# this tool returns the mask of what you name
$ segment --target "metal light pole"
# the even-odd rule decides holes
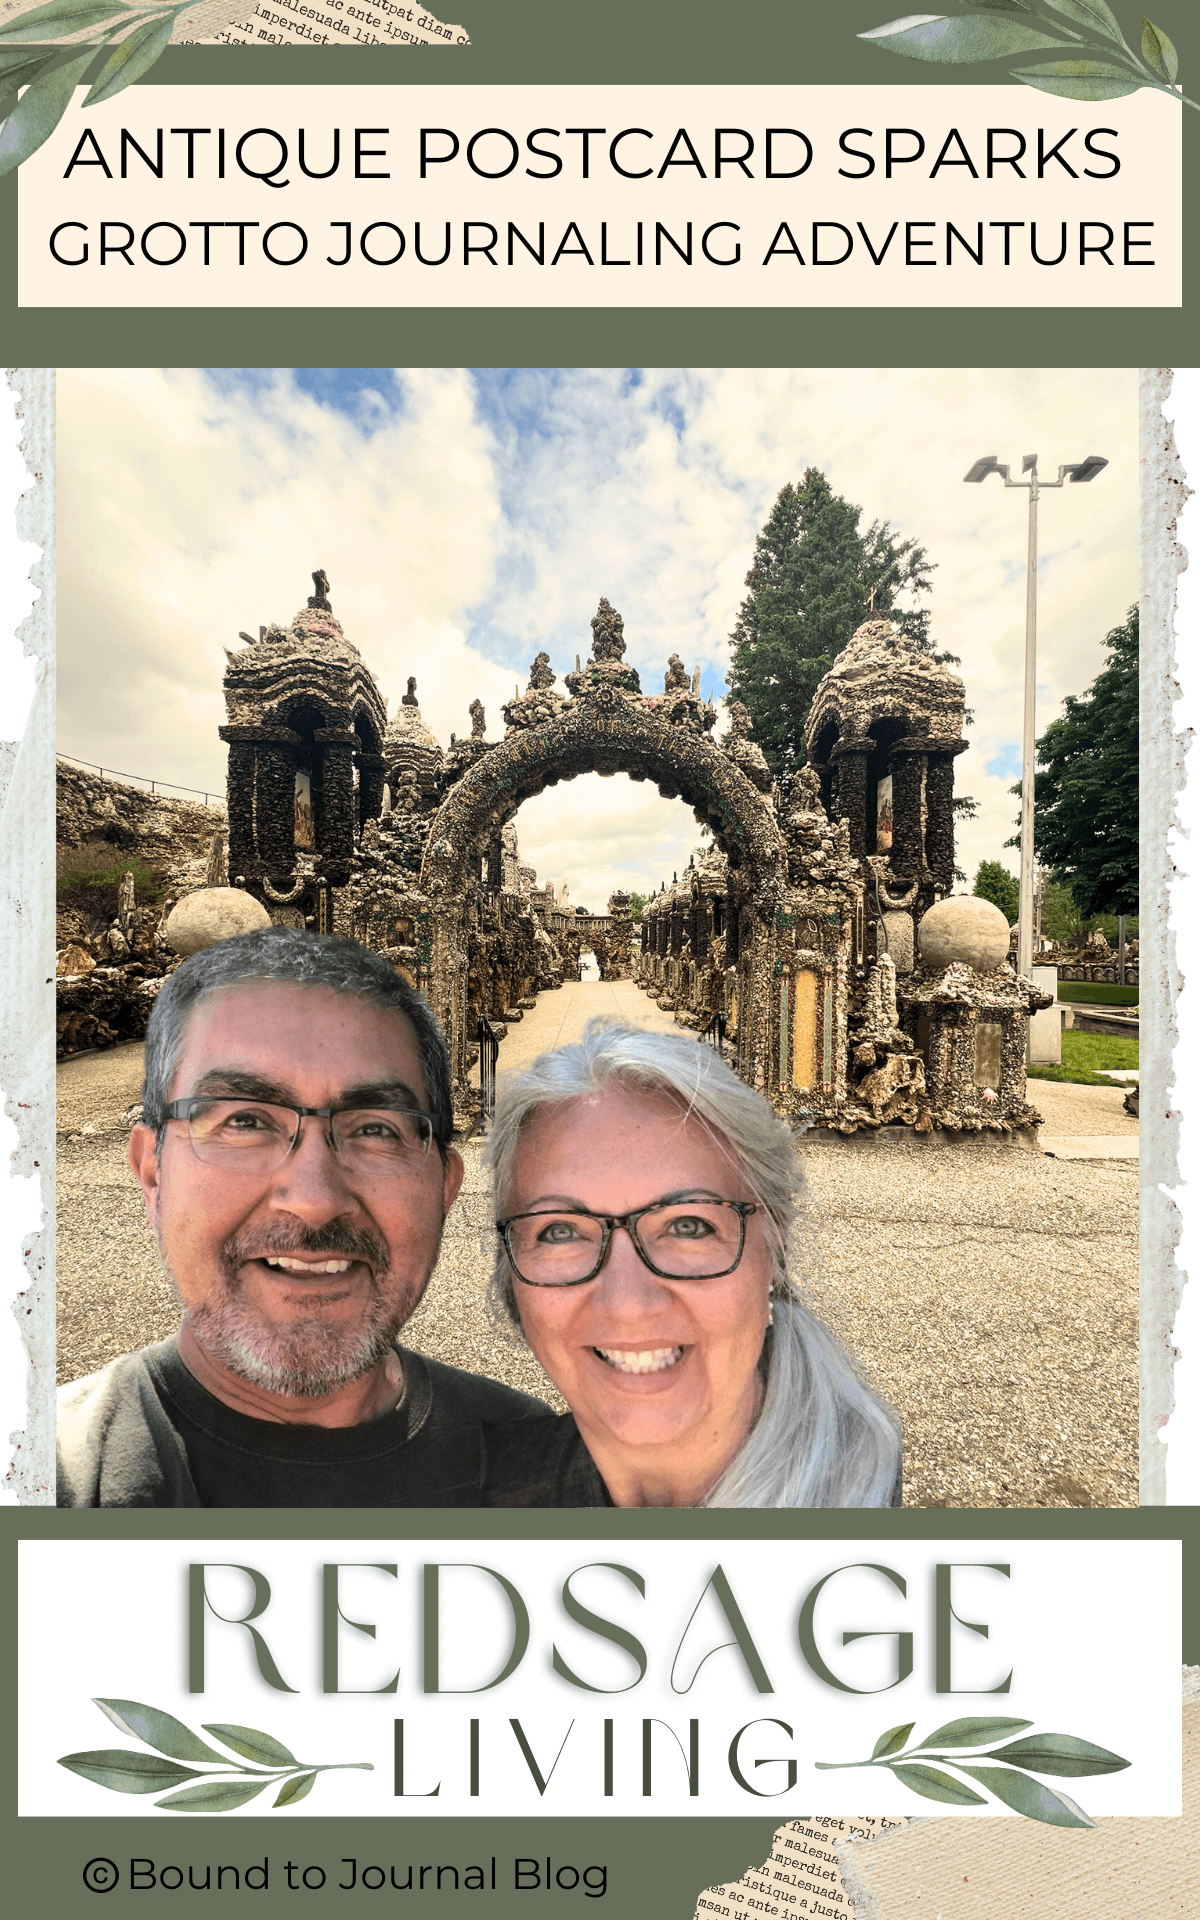
[[[1002,475],[1005,487],[1025,489],[1029,496],[1023,744],[1017,972],[1028,976],[1032,965],[1033,913],[1035,719],[1036,656],[1037,507],[1040,490],[1062,487],[1068,474],[1073,483],[1089,482],[1109,464],[1106,458],[1089,454],[1083,463],[1061,465],[1055,482],[1038,481],[1037,454],[1023,456],[1022,472],[1030,478],[1017,481],[1011,479],[1009,465],[999,463],[995,455],[978,459],[964,477],[965,482],[980,483],[992,472]]]

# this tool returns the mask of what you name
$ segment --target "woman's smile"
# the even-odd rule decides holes
[[[644,1376],[662,1372],[677,1365],[683,1357],[685,1350],[683,1345],[642,1350],[632,1350],[595,1347],[594,1351],[602,1361],[620,1373],[631,1376]]]
[[[772,1262],[746,1181],[712,1133],[673,1098],[617,1084],[596,1095],[536,1111],[521,1133],[505,1203],[507,1216],[534,1215],[520,1227],[515,1266],[551,1276],[541,1284],[515,1279],[516,1300],[526,1338],[565,1400],[616,1504],[697,1504],[741,1446],[758,1412],[762,1391],[759,1367],[767,1321]],[[599,1254],[603,1221],[611,1222],[601,1264],[588,1279],[577,1278]]]

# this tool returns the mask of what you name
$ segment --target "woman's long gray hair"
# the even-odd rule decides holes
[[[763,1097],[735,1075],[712,1048],[687,1036],[594,1019],[579,1042],[542,1054],[526,1071],[508,1080],[499,1096],[488,1150],[498,1214],[505,1212],[521,1130],[544,1107],[587,1098],[615,1085],[670,1098],[702,1123],[736,1167],[746,1194],[763,1207],[775,1296],[774,1324],[764,1346],[766,1386],[760,1415],[744,1444],[701,1504],[707,1507],[868,1507],[889,1505],[900,1472],[901,1444],[896,1415],[865,1385],[841,1345],[804,1304],[788,1270],[796,1225],[796,1197],[804,1187],[788,1124],[774,1115]],[[511,1271],[501,1243],[492,1279],[492,1310],[520,1326]]]

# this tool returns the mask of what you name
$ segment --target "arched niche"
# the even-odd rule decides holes
[[[652,781],[665,798],[680,798],[709,829],[729,864],[738,912],[754,932],[738,956],[750,994],[759,944],[770,940],[786,877],[785,849],[773,812],[739,768],[705,732],[673,725],[612,689],[604,688],[537,726],[514,731],[477,761],[449,792],[430,825],[420,882],[431,904],[432,940],[431,997],[445,1030],[457,1076],[464,1076],[467,1050],[464,916],[469,909],[472,875],[482,854],[524,802],[557,783],[594,771]]]

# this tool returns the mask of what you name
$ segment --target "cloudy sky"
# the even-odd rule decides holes
[[[424,718],[442,740],[470,731],[469,702],[482,698],[492,739],[502,732],[500,707],[543,647],[560,677],[589,651],[591,618],[603,593],[624,616],[628,658],[654,692],[674,651],[719,700],[752,545],[781,486],[815,464],[863,514],[923,543],[937,566],[930,604],[936,643],[958,654],[975,720],[955,778],[980,804],[979,818],[960,829],[958,862],[972,877],[981,859],[1000,858],[1014,871],[1012,781],[1019,776],[1027,514],[1024,494],[961,482],[976,456],[994,453],[1019,473],[1022,454],[1037,450],[1044,477],[1094,451],[1112,463],[1092,485],[1044,494],[1040,514],[1038,730],[1091,681],[1104,660],[1102,641],[1136,597],[1138,456],[1135,370],[868,369],[564,370],[61,370],[58,377],[59,750],[148,779],[224,792],[222,650],[261,624],[290,621],[324,566],[335,611],[393,707],[414,673]],[[587,776],[528,802],[516,820],[524,859],[597,910],[615,885],[649,890],[685,863],[698,834],[689,810],[627,780]]]

